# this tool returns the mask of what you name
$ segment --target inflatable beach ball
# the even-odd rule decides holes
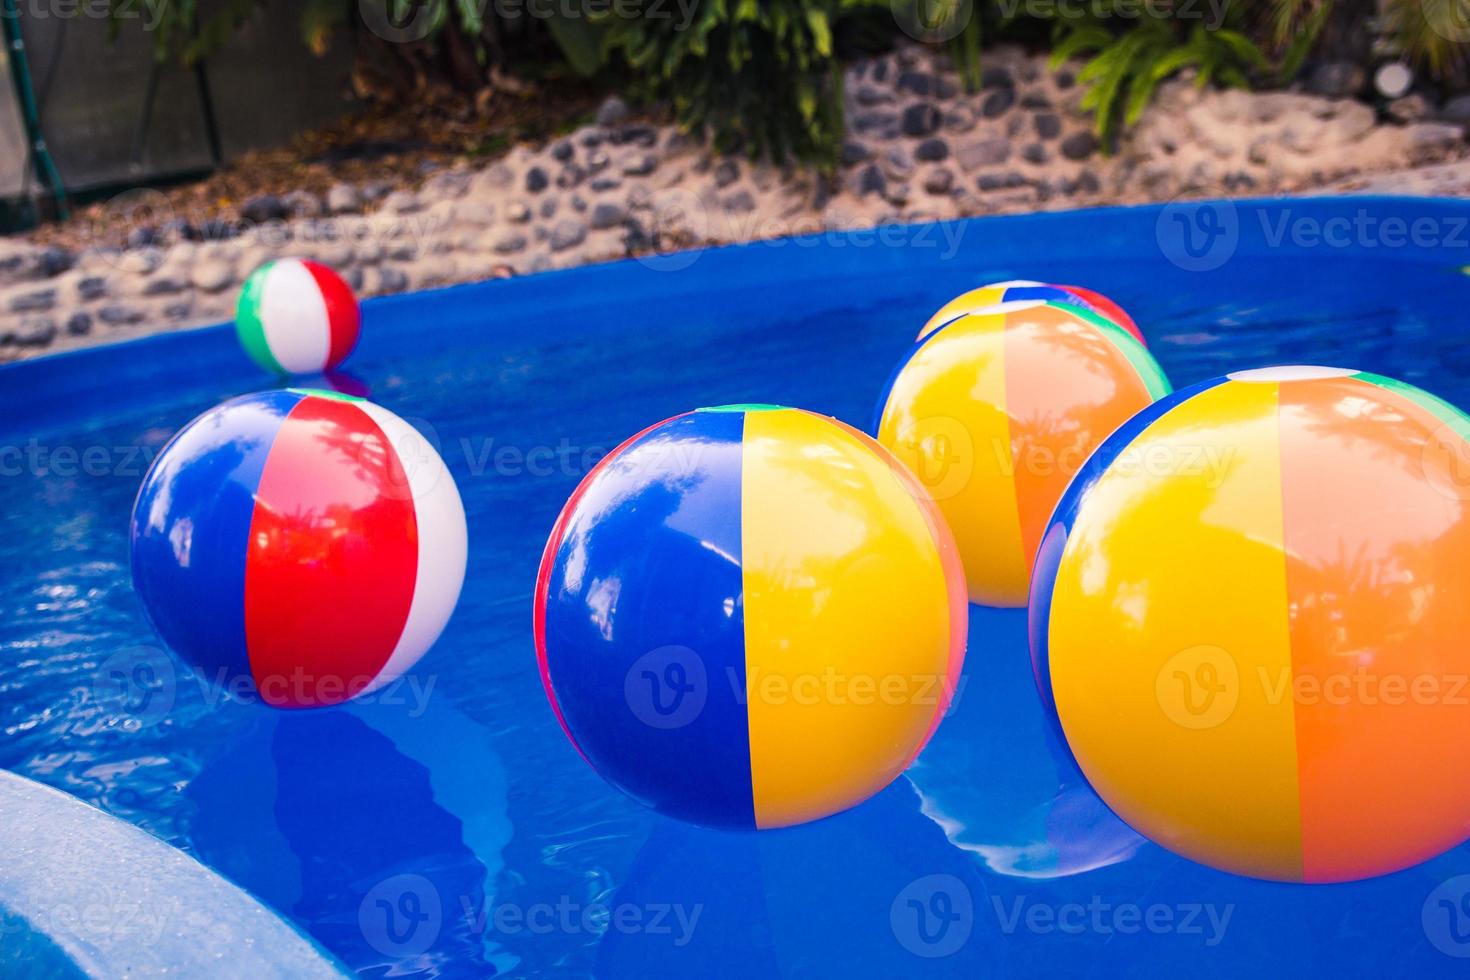
[[[187,424],[159,454],[143,480],[130,527],[134,584],[161,639],[207,681],[278,707],[295,708],[334,704],[386,685],[412,667],[438,638],[458,600],[466,561],[466,518],[455,483],[435,449],[401,418],[373,403],[331,392],[280,390],[240,396],[218,406]]]
[[[242,346],[251,358],[268,371],[280,374],[304,374],[324,372],[339,366],[359,343],[360,319],[358,303],[347,283],[332,269],[315,261],[290,258],[267,262],[246,278],[236,309],[236,332]]]
[[[856,805],[886,786],[913,760],[938,725],[958,681],[967,627],[963,582],[952,539],[937,512],[901,466],[868,437],[827,417],[774,406],[730,406],[679,415],[640,432],[608,455],[578,486],[554,526],[540,567],[534,606],[536,652],[551,706],[570,741],[600,774],[634,798],[668,815],[706,825],[731,828],[772,828],[810,821]]]
[[[1181,391],[1138,416],[1106,442],[1068,491],[1040,549],[1031,608],[1031,641],[1038,683],[1081,770],[1104,801],[1138,832],[1189,858],[1229,872],[1281,881],[1336,882],[1393,872],[1440,853],[1470,835],[1470,539],[1470,419],[1444,402],[1399,381],[1346,370],[1296,367],[1243,372]]]
[[[1135,321],[1120,305],[1097,291],[1076,286],[1049,284],[1031,280],[1012,280],[987,285],[961,294],[941,307],[925,324],[918,336],[922,339],[943,325],[963,315],[1001,303],[1036,300],[1075,306],[1104,316],[1123,328],[1141,343],[1147,343]]]
[[[1167,379],[1146,348],[1106,317],[1068,304],[1031,301],[1000,304],[957,318],[916,342],[896,369],[880,401],[872,427],[879,440],[913,471],[943,512],[957,540],[972,601],[989,606],[1018,607],[1026,604],[1032,562],[1050,514],[1075,472],[1111,432],[1170,390]]]

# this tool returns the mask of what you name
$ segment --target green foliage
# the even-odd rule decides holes
[[[883,0],[699,0],[690,23],[684,26],[676,17],[604,18],[607,52],[630,71],[642,96],[669,100],[681,125],[694,132],[710,132],[717,148],[743,147],[751,156],[768,155],[775,160],[791,157],[829,167],[834,165],[842,133],[841,71],[835,53],[834,36],[841,18],[861,9],[884,6]]]
[[[1113,136],[1119,125],[1130,126],[1138,120],[1161,82],[1185,69],[1194,68],[1196,84],[1202,88],[1214,82],[1230,87],[1249,87],[1249,73],[1266,67],[1266,58],[1254,42],[1237,31],[1222,27],[1211,30],[1198,21],[1186,29],[1171,18],[1144,16],[1131,29],[1116,34],[1096,23],[1060,24],[1051,60],[1054,67],[1073,57],[1092,52],[1093,56],[1078,75],[1078,82],[1088,86],[1080,107],[1094,111],[1098,135],[1106,140]]]
[[[1389,0],[1384,7],[1385,25],[1397,44],[1414,63],[1427,69],[1433,77],[1440,79],[1453,77],[1464,70],[1466,63],[1465,41],[1470,40],[1470,0]]]
[[[221,47],[256,10],[261,0],[227,0],[210,6],[209,16],[201,17],[198,0],[173,0],[144,11],[144,0],[108,0],[111,33],[115,36],[119,25],[124,19],[142,20],[149,16],[157,20],[153,38],[155,58],[159,61],[175,60],[189,66]],[[308,0],[307,7],[314,6],[313,0]]]
[[[979,88],[983,46],[1002,39],[1051,48],[1054,67],[1071,58],[1087,59],[1078,80],[1086,86],[1081,105],[1095,113],[1096,128],[1105,143],[1139,118],[1164,80],[1191,69],[1198,85],[1281,84],[1295,78],[1332,28],[1340,38],[1376,0],[1277,0],[1219,5],[1113,0],[1028,5],[1017,0],[691,0],[691,4],[645,4],[634,17],[617,5],[545,6],[546,16],[503,19],[487,0],[430,0],[428,34],[420,44],[378,44],[378,51],[403,60],[413,77],[438,74],[460,89],[485,85],[486,65],[504,69],[514,53],[516,69],[544,76],[570,72],[627,78],[636,96],[667,102],[685,128],[710,134],[720,149],[742,148],[751,154],[834,166],[842,135],[841,38],[896,39],[895,22],[911,35],[943,39],[966,86]],[[424,0],[170,0],[149,9],[159,20],[154,39],[156,57],[191,64],[213,52],[262,7],[294,13],[306,44],[319,53],[366,3],[405,20]],[[1465,79],[1465,40],[1470,39],[1470,0],[1382,0],[1383,23],[1393,45],[1439,80]],[[117,14],[152,0],[108,0],[118,26]],[[359,52],[375,40],[359,31]]]

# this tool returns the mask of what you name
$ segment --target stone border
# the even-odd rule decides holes
[[[854,65],[845,76],[848,131],[837,176],[829,182],[808,171],[719,156],[676,129],[633,119],[621,99],[608,99],[594,123],[541,147],[520,146],[493,163],[434,171],[418,190],[339,185],[322,197],[303,192],[246,202],[238,226],[171,213],[162,193],[136,190],[113,199],[89,246],[76,253],[31,245],[23,239],[0,240],[0,361],[230,319],[238,284],[261,262],[284,255],[311,257],[339,269],[362,297],[380,295],[705,245],[990,214],[1198,197],[1309,192],[1468,156],[1461,123],[1425,120],[1428,109],[1395,103],[1403,120],[1384,119],[1361,101],[1291,92],[1197,91],[1187,76],[1163,85],[1153,106],[1111,155],[1101,153],[1072,68],[1051,72],[1042,57],[1005,47],[988,53],[982,90],[967,94],[944,57],[916,45]],[[677,268],[678,260],[648,259],[656,267]]]

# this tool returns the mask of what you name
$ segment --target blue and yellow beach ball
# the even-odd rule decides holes
[[[1102,445],[1063,498],[1042,543],[1032,591],[1031,640],[1038,684],[1083,774],[1117,815],[1158,844],[1215,868],[1260,878],[1301,882],[1339,882],[1393,872],[1434,856],[1470,836],[1470,710],[1465,697],[1470,669],[1470,480],[1470,417],[1422,390],[1381,376],[1334,368],[1286,367],[1242,372],[1181,391],[1145,410]]]
[[[663,813],[707,826],[769,829],[813,820],[856,805],[886,786],[916,757],[943,716],[959,677],[967,626],[964,581],[954,542],[933,504],[900,464],[868,436],[830,418],[786,407],[746,405],[693,411],[656,424],[623,443],[590,472],[567,502],[547,542],[535,594],[536,653],[551,706],[571,742],[597,771],[628,794]]]

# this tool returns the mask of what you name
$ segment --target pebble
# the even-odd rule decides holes
[[[33,316],[24,318],[12,335],[13,342],[21,346],[43,347],[50,344],[55,338],[57,334],[57,328],[54,320],[48,317]]]
[[[1065,158],[1075,161],[1080,161],[1088,159],[1096,152],[1098,144],[1096,138],[1092,132],[1087,130],[1081,130],[1070,135],[1061,142],[1060,151]]]
[[[889,110],[871,110],[856,115],[851,122],[850,129],[857,133],[878,136],[882,138],[892,138],[900,132],[901,126],[899,114]]]
[[[531,215],[529,207],[523,202],[517,201],[510,204],[507,209],[507,219],[512,222],[517,223],[523,223],[529,220]]]
[[[950,152],[948,144],[941,138],[930,138],[919,144],[914,153],[915,158],[920,161],[929,162],[935,162],[942,161],[948,158]]]
[[[1015,103],[1015,94],[1013,89],[1008,88],[999,88],[989,94],[982,103],[981,112],[984,117],[988,119],[998,118],[1008,112]]]
[[[334,184],[326,193],[326,211],[331,215],[355,215],[363,209],[363,195],[357,192],[357,188],[350,184]]]
[[[969,143],[959,149],[957,159],[962,169],[969,173],[984,167],[1003,163],[1011,156],[1012,146],[1008,140],[1001,138],[990,138]]]
[[[722,189],[735,182],[740,177],[740,170],[738,165],[735,161],[727,159],[714,168],[713,177],[717,188]]]
[[[1432,108],[1424,96],[1417,93],[1413,93],[1392,101],[1387,106],[1387,114],[1399,122],[1414,122],[1428,118],[1432,113]]]
[[[549,237],[550,247],[555,251],[562,251],[580,244],[586,238],[587,226],[582,221],[574,219],[564,219],[552,227]]]
[[[53,245],[46,248],[40,253],[39,262],[41,275],[48,278],[56,276],[68,271],[75,265],[76,257],[72,252],[62,247]]]
[[[456,209],[456,219],[460,224],[472,227],[481,228],[488,227],[494,224],[496,213],[494,205],[484,201],[468,201],[460,204]]]
[[[297,217],[315,217],[321,215],[325,209],[322,199],[315,194],[304,190],[297,190],[288,193],[282,198],[282,202],[286,208],[289,215]]]
[[[515,230],[507,230],[497,237],[493,245],[494,251],[499,254],[509,254],[521,251],[527,245],[527,237],[522,233]]]
[[[114,304],[101,307],[97,312],[97,318],[106,324],[114,326],[135,324],[142,321],[144,315],[135,308],[121,304]]]
[[[1010,88],[1015,86],[1014,78],[1007,69],[999,67],[985,68],[982,73],[981,84],[982,88]]]
[[[104,295],[107,291],[107,285],[106,280],[98,276],[89,276],[81,279],[77,282],[77,292],[79,299],[85,302],[97,299]]]
[[[1445,121],[1470,123],[1470,93],[1451,97],[1439,111],[1439,117]]]
[[[624,205],[614,202],[600,202],[593,207],[590,219],[591,228],[599,230],[615,227],[623,224],[627,217],[627,209]]]
[[[1025,179],[1018,173],[1014,171],[1009,171],[1002,173],[996,173],[981,175],[977,182],[977,188],[981,191],[990,191],[1013,188],[1025,185]]]
[[[575,153],[575,148],[569,140],[562,140],[554,144],[551,151],[553,158],[561,162],[566,162],[572,159]]]
[[[363,200],[369,204],[375,204],[385,198],[395,189],[391,181],[381,180],[374,180],[361,185],[360,193]]]
[[[630,111],[626,101],[615,95],[605,99],[597,111],[595,119],[597,125],[605,128],[617,126],[629,117]]]
[[[634,156],[624,163],[622,170],[625,175],[632,176],[640,176],[650,174],[657,168],[658,162],[657,158],[651,153],[642,153]]]
[[[251,224],[262,224],[286,219],[289,215],[289,210],[282,199],[273,195],[262,195],[247,200],[240,210],[240,219]]]
[[[545,189],[550,183],[549,178],[545,170],[540,167],[532,167],[527,171],[525,179],[525,187],[527,192],[535,194]]]
[[[175,295],[185,290],[185,283],[180,279],[170,276],[161,276],[150,279],[143,287],[142,294],[146,296]]]
[[[946,131],[955,134],[963,134],[972,131],[977,124],[976,114],[968,106],[960,105],[947,111],[944,115],[943,125]]]
[[[1049,155],[1045,147],[1039,143],[1032,143],[1022,148],[1022,157],[1028,162],[1038,165],[1045,164],[1049,159]]]
[[[57,296],[56,288],[46,288],[18,294],[12,297],[9,305],[11,312],[22,313],[47,311],[55,307]]]
[[[913,159],[905,148],[901,146],[892,146],[884,155],[881,162],[885,175],[894,180],[905,180],[913,174],[915,167]]]
[[[378,287],[381,292],[391,293],[400,292],[408,288],[409,282],[407,274],[402,270],[394,266],[384,265],[378,269]]]
[[[1357,65],[1350,62],[1325,62],[1317,66],[1311,73],[1307,82],[1307,90],[1315,94],[1331,97],[1346,97],[1355,95],[1363,89],[1366,79],[1363,69]]]
[[[190,280],[195,287],[209,293],[218,292],[233,284],[235,277],[233,268],[227,262],[215,260],[196,262],[190,271]]]
[[[844,166],[852,166],[870,159],[871,153],[864,144],[858,141],[849,139],[844,141],[840,153],[840,163]]]
[[[88,312],[79,310],[71,314],[67,319],[65,325],[66,333],[72,336],[82,336],[90,333],[93,326],[93,318]]]
[[[875,164],[870,164],[862,170],[857,182],[857,192],[859,196],[865,196],[870,193],[877,193],[881,195],[886,191],[887,181],[881,169]]]
[[[941,120],[940,114],[934,106],[928,103],[919,103],[906,108],[902,114],[901,128],[904,135],[915,137],[925,137],[934,133],[939,127]]]
[[[935,80],[933,76],[925,72],[909,70],[901,73],[895,87],[902,92],[906,92],[923,97],[928,97],[935,94]]]
[[[923,187],[926,192],[932,195],[940,196],[949,194],[954,185],[954,172],[946,167],[938,167],[928,173],[923,182]]]
[[[727,197],[722,203],[724,210],[731,213],[747,213],[756,210],[756,204],[750,190],[742,189]]]
[[[1060,119],[1055,113],[1040,113],[1033,118],[1033,124],[1037,137],[1042,140],[1050,140],[1059,136],[1062,128]]]

